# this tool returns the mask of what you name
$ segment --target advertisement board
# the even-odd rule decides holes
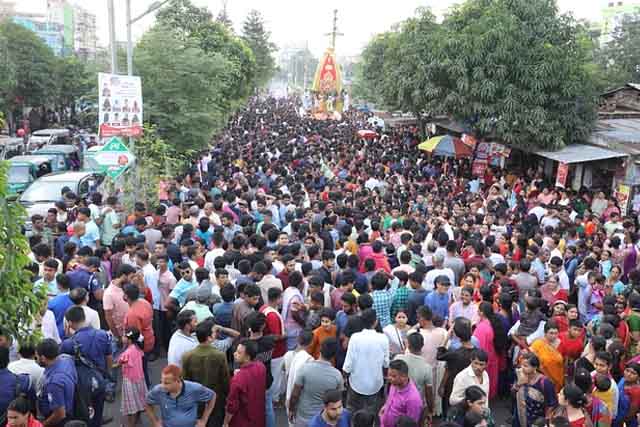
[[[141,79],[137,76],[128,76],[103,73],[99,73],[98,79],[99,101],[99,130],[101,139],[116,136],[138,137],[142,135],[143,109],[141,86]]]

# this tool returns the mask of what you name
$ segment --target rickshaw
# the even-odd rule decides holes
[[[8,178],[9,194],[19,194],[25,191],[33,181],[43,176],[52,172],[52,165],[53,161],[52,157],[45,155],[27,155],[25,156],[15,156],[9,160],[10,165]]]
[[[49,145],[37,150],[32,153],[35,155],[45,155],[55,157],[52,166],[54,172],[72,170],[79,170],[81,165],[81,156],[78,148],[74,145],[59,145]]]

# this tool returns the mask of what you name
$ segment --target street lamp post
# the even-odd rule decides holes
[[[132,56],[133,43],[132,42],[132,25],[139,20],[158,9],[171,0],[167,0],[157,1],[153,2],[145,12],[135,18],[131,19],[131,0],[126,0],[126,12],[127,34],[127,73],[130,77],[133,73]]]

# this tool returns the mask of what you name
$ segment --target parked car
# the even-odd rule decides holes
[[[69,188],[80,197],[86,197],[90,194],[97,191],[104,180],[105,175],[97,172],[68,171],[66,172],[55,172],[40,178],[31,184],[24,193],[23,192],[18,201],[27,209],[28,219],[24,226],[27,230],[31,229],[30,217],[35,214],[39,214],[46,217],[47,211],[54,206],[56,202],[62,199],[62,195],[61,190],[65,187]]]
[[[9,194],[17,194],[21,193],[27,189],[31,183],[43,176],[52,172],[52,157],[45,155],[28,155],[24,156],[18,156],[12,157],[9,161],[10,163],[8,181],[8,186]]]
[[[72,144],[71,131],[68,129],[42,129],[32,133],[28,143],[27,150],[36,150],[47,145],[55,144],[58,145],[68,145]]]
[[[52,144],[34,151],[34,154],[45,154],[50,156],[54,156],[53,170],[54,172],[70,170],[79,170],[81,165],[81,156],[80,151],[76,145],[62,145]]]
[[[0,160],[6,160],[18,155],[22,154],[24,150],[24,142],[22,138],[12,137],[0,136]]]

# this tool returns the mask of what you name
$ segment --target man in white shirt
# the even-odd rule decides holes
[[[455,275],[452,269],[444,267],[444,256],[440,254],[433,254],[432,259],[433,269],[428,272],[425,276],[423,283],[423,287],[428,291],[434,291],[434,282],[435,278],[441,275],[445,275],[450,278],[450,283],[455,283]]]
[[[451,406],[455,405],[464,400],[465,390],[472,385],[479,386],[489,397],[489,377],[486,369],[488,362],[488,355],[483,349],[475,349],[471,357],[471,364],[455,376],[452,391],[449,397],[449,402]]]
[[[85,314],[85,321],[84,326],[90,326],[96,329],[100,329],[101,327],[99,315],[97,311],[87,306],[89,299],[89,294],[85,288],[75,288],[69,292],[69,297],[74,304],[81,307]],[[66,318],[63,321],[64,326],[64,330],[67,331],[67,323]]]
[[[37,390],[44,372],[44,368],[37,363],[35,359],[35,348],[29,344],[22,344],[18,351],[20,358],[17,360],[10,363],[7,368],[11,372],[16,375],[24,374],[29,375],[31,387]]]
[[[568,276],[565,270],[562,258],[557,256],[553,256],[550,260],[548,265],[550,273],[557,276],[560,288],[569,291],[570,287],[570,284]]]
[[[154,311],[160,311],[162,298],[158,286],[158,273],[154,266],[149,261],[149,253],[143,250],[141,250],[136,252],[135,259],[137,266],[142,270],[145,286],[150,289],[152,296],[153,304],[152,304]]]
[[[366,309],[361,313],[360,318],[363,330],[352,335],[349,340],[347,351],[343,368],[344,373],[349,376],[349,388],[347,394],[347,407],[353,412],[364,409],[377,413],[380,405],[379,398],[380,391],[383,387],[384,383],[383,369],[388,368],[390,359],[389,352],[389,342],[385,335],[374,330],[377,320],[375,310],[371,309]]]
[[[182,356],[186,353],[196,348],[198,344],[198,342],[194,334],[195,329],[197,325],[197,318],[194,311],[190,310],[186,310],[181,312],[177,315],[176,322],[178,328],[171,337],[167,354],[167,363],[182,367]]]

